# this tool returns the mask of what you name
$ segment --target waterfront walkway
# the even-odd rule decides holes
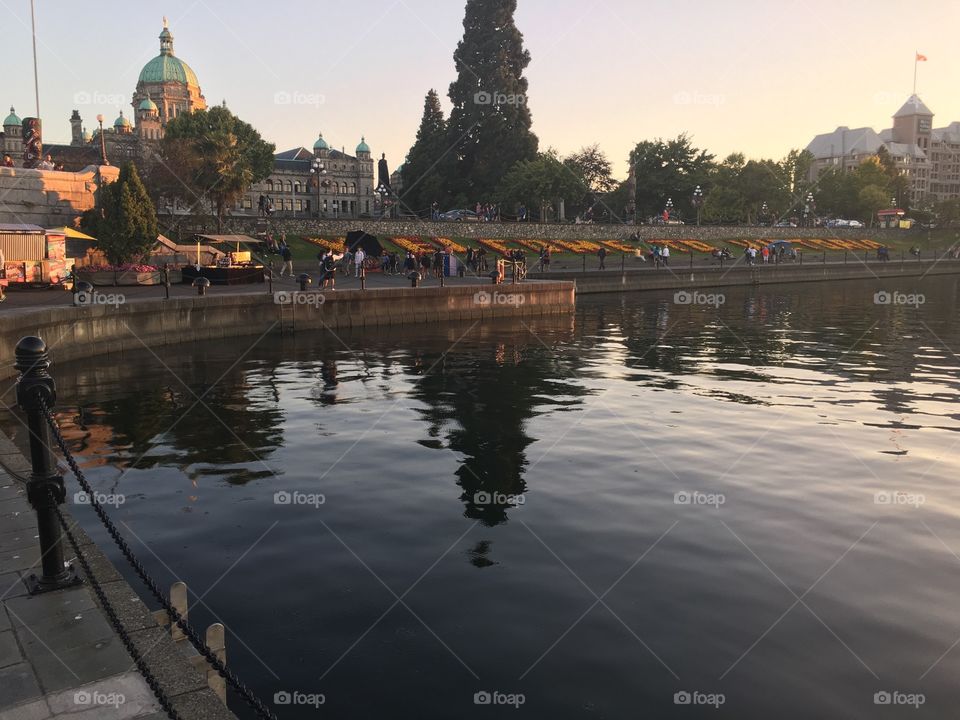
[[[88,582],[78,587],[30,597],[21,578],[41,571],[35,514],[26,499],[23,484],[4,469],[22,477],[29,475],[29,463],[0,432],[0,720],[19,720],[129,718],[152,720],[167,717],[95,599]],[[80,527],[72,527],[82,551],[138,650],[181,716],[189,719],[236,720],[168,636],[169,632],[157,626],[147,607]],[[68,559],[75,555],[69,545],[64,548]],[[63,505],[68,525],[76,526]]]

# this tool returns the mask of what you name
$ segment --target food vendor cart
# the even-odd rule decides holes
[[[197,235],[195,238],[197,250],[197,263],[182,267],[182,275],[184,284],[191,284],[196,278],[205,277],[214,285],[230,285],[264,283],[264,266],[254,259],[251,251],[242,249],[241,246],[251,247],[263,244],[263,240],[259,240],[243,235]],[[201,246],[204,242],[210,245],[226,245],[230,249],[213,265],[200,265]]]
[[[61,231],[47,231],[38,226],[26,224],[0,224],[0,284],[9,289],[16,287],[46,287],[62,283],[69,271],[71,262],[66,257],[66,235]]]

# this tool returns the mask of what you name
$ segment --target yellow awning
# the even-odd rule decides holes
[[[89,240],[93,241],[96,239],[79,231],[68,227],[60,227],[47,230],[47,232],[66,235],[64,236],[71,239]]]

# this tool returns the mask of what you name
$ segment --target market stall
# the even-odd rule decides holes
[[[183,282],[189,284],[201,277],[208,279],[214,285],[232,285],[264,283],[264,266],[256,260],[250,250],[243,250],[241,246],[252,247],[263,244],[263,241],[243,235],[196,235],[196,262],[192,265],[185,265],[182,270]],[[201,264],[201,247],[204,242],[211,246],[227,246],[227,251],[213,264]]]
[[[66,235],[62,232],[45,230],[39,226],[24,224],[0,224],[0,284],[8,288],[17,287],[45,287],[62,282],[69,271],[69,264],[66,254]]]

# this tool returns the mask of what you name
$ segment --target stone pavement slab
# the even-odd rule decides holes
[[[99,606],[87,578],[84,585],[37,596],[29,596],[21,578],[38,569],[39,550],[34,511],[27,503],[22,483],[3,471],[3,464],[23,476],[25,459],[10,450],[9,440],[0,434],[0,593],[0,720],[89,720],[139,718],[146,720],[167,717]],[[81,550],[128,633],[167,695],[186,718],[236,719],[207,686],[205,677],[189,663],[182,649],[173,643],[168,631],[157,626],[147,605],[64,508],[65,519],[73,528]],[[67,561],[74,560],[72,546],[65,546]]]

